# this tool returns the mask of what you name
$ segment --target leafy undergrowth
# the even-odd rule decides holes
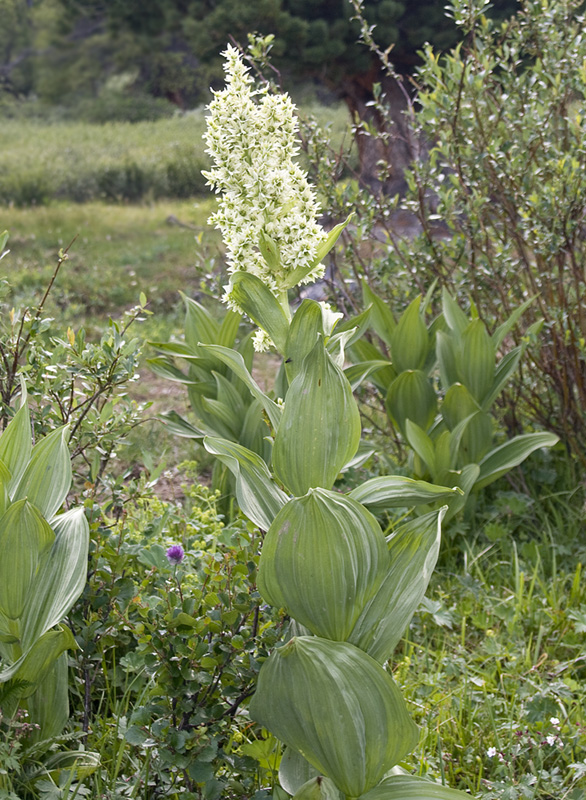
[[[551,572],[538,556],[531,562],[518,557],[514,542],[509,539],[470,553],[464,574],[436,573],[427,598],[415,619],[395,671],[412,704],[412,712],[423,730],[415,758],[420,771],[484,798],[559,800],[584,798],[586,789],[586,654],[586,591],[581,564]]]

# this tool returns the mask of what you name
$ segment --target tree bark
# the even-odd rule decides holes
[[[398,194],[403,196],[407,188],[404,174],[406,169],[418,155],[421,145],[415,140],[409,116],[412,112],[412,100],[407,80],[400,76],[396,78],[381,73],[374,65],[370,72],[349,77],[345,80],[342,91],[342,98],[346,103],[356,124],[363,127],[358,132],[357,141],[360,165],[360,182],[371,191],[391,196]],[[374,88],[377,83],[381,86],[380,103],[374,102]]]

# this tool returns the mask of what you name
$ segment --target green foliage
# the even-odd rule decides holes
[[[118,202],[173,197],[191,197],[204,192],[205,182],[200,170],[208,166],[202,147],[195,147],[194,142],[200,139],[202,131],[202,114],[194,112],[183,117],[155,122],[139,122],[135,124],[112,122],[100,125],[77,122],[57,122],[48,126],[39,122],[2,122],[5,147],[0,162],[0,202],[19,206],[44,203],[54,198],[85,202],[96,199]]]
[[[442,313],[427,327],[424,320],[426,301],[421,309],[421,297],[415,299],[397,321],[391,316],[379,314],[375,329],[380,338],[383,352],[370,343],[357,342],[354,346],[355,356],[370,359],[360,365],[364,370],[369,362],[378,367],[372,379],[382,396],[388,417],[410,452],[410,468],[415,478],[427,478],[438,484],[459,486],[464,494],[449,501],[448,519],[464,507],[471,492],[477,492],[520,464],[537,448],[555,445],[558,437],[547,433],[523,434],[501,443],[502,434],[494,430],[494,419],[490,411],[518,367],[525,345],[512,348],[497,364],[496,355],[504,340],[531,301],[524,302],[491,336],[477,315],[469,319],[445,289],[442,294]],[[365,285],[363,299],[381,309],[381,299]]]
[[[30,414],[23,383],[21,405],[0,437],[0,471],[2,506],[0,521],[0,727],[0,750],[11,772],[0,773],[0,788],[10,788],[13,783],[31,783],[31,778],[22,769],[32,746],[41,742],[40,754],[49,750],[51,741],[59,737],[69,718],[67,651],[78,647],[70,629],[63,621],[82,592],[86,581],[89,538],[88,526],[82,507],[57,515],[70,489],[71,470],[65,429],[58,429],[31,446]],[[58,764],[46,762],[39,774],[44,774],[53,769],[59,774]],[[92,768],[98,764],[93,754],[88,754],[92,763]]]
[[[395,310],[436,279],[455,297],[470,297],[479,318],[492,333],[530,297],[535,298],[524,314],[531,334],[526,367],[518,371],[506,394],[507,424],[518,433],[533,421],[557,434],[583,460],[584,354],[583,308],[584,304],[584,239],[582,235],[584,125],[581,110],[585,94],[583,70],[584,51],[582,3],[522,2],[519,15],[499,25],[485,14],[485,2],[452,2],[451,13],[467,38],[445,57],[429,46],[423,52],[424,62],[417,74],[417,104],[408,104],[403,119],[412,168],[406,172],[406,197],[388,197],[351,181],[339,185],[340,161],[319,146],[314,155],[316,175],[329,207],[336,208],[333,218],[343,218],[350,208],[357,212],[353,236],[345,234],[345,267],[377,289]],[[390,125],[391,119],[382,84],[375,112]],[[393,173],[394,165],[383,158],[379,165],[381,181]],[[516,346],[523,344],[521,332],[512,327],[506,339]],[[360,135],[375,136],[374,128]],[[542,329],[532,326],[542,319]]]
[[[255,587],[259,533],[240,519],[226,527],[214,506],[218,496],[202,487],[185,485],[185,508],[156,499],[149,491],[127,506],[123,517],[113,526],[88,499],[93,515],[89,584],[71,619],[80,646],[74,668],[80,690],[73,702],[73,715],[89,734],[89,743],[101,751],[103,768],[91,777],[93,791],[113,797],[132,774],[137,797],[150,798],[153,792],[207,798],[252,796],[258,784],[253,763],[240,748],[248,737],[248,716],[242,714],[242,705],[252,692],[259,665],[280,634],[281,620],[262,603]],[[170,545],[181,544],[185,557],[175,565],[164,555]]]

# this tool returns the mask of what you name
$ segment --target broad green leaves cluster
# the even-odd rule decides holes
[[[76,509],[57,515],[71,486],[71,470],[66,427],[56,430],[32,446],[30,416],[24,385],[21,405],[0,438],[0,696],[5,698],[2,704],[3,712],[9,716],[19,707],[27,709],[32,723],[37,726],[35,738],[50,738],[59,735],[68,718],[67,650],[77,647],[70,628],[61,622],[83,590],[86,578],[89,532],[83,509]]]
[[[482,489],[525,460],[534,450],[555,444],[559,437],[549,433],[531,433],[517,436],[503,443],[496,444],[495,418],[490,413],[495,402],[517,369],[524,349],[523,345],[516,346],[501,356],[504,341],[531,301],[526,301],[490,335],[483,321],[476,316],[469,319],[445,288],[442,294],[442,313],[427,327],[424,317],[429,297],[422,303],[420,297],[415,299],[397,321],[370,288],[364,283],[364,300],[376,309],[372,325],[390,357],[366,340],[354,344],[353,352],[365,373],[370,365],[374,372],[371,378],[383,396],[388,417],[412,452],[412,469],[415,477],[430,479],[435,483],[461,487],[463,494],[449,502],[448,518],[458,512],[465,504],[470,493]]]
[[[266,533],[259,564],[258,587],[264,601],[292,617],[295,635],[283,647],[277,648],[263,666],[250,711],[253,717],[290,747],[284,764],[297,763],[293,779],[285,766],[282,782],[295,797],[360,797],[369,791],[416,745],[417,732],[400,693],[385,666],[422,598],[438,555],[441,520],[446,510],[437,506],[460,491],[396,476],[374,480],[355,490],[356,498],[332,490],[339,473],[357,457],[361,434],[359,413],[344,366],[344,350],[359,338],[368,320],[368,313],[338,327],[338,317],[314,301],[305,300],[291,316],[255,276],[237,272],[238,303],[278,346],[284,363],[280,382],[285,398],[278,404],[261,392],[241,354],[226,346],[197,341],[201,353],[218,359],[249,392],[249,402],[258,402],[264,413],[264,436],[270,443],[266,460],[237,440],[207,435],[203,444],[233,475],[236,497],[243,512]],[[436,506],[435,510],[397,528],[387,539],[367,505],[377,508]]]

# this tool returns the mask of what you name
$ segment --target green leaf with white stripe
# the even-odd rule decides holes
[[[78,648],[69,626],[62,626],[58,629],[49,630],[35,642],[32,647],[28,650],[14,663],[0,670],[0,683],[14,679],[20,681],[25,681],[28,685],[24,690],[21,696],[26,697],[34,693],[39,682],[48,672],[52,667],[55,661],[65,650]]]
[[[446,510],[445,506],[439,510],[419,517],[402,526],[388,538],[388,566],[385,578],[377,592],[365,607],[347,640],[364,651],[378,662],[383,663],[387,661],[402,637],[409,622],[423,598],[438,557],[441,538],[441,523]]]
[[[267,531],[280,510],[287,502],[289,498],[273,481],[266,463],[259,455],[236,443],[220,438],[206,437],[203,442],[205,448],[227,466],[236,479],[236,499],[241,510],[253,523],[263,530]]]
[[[350,492],[349,497],[366,506],[375,513],[379,513],[391,508],[411,507],[441,501],[447,501],[459,493],[458,488],[449,488],[402,476],[382,476],[380,477],[372,478]]]
[[[521,435],[516,437],[490,452],[479,462],[480,472],[474,488],[480,490],[523,462],[532,452],[543,447],[551,447],[559,441],[559,437],[551,433],[541,432]]]
[[[0,520],[0,609],[5,616],[13,620],[19,619],[22,615],[38,569],[41,557],[53,544],[55,536],[51,528],[36,508],[28,500],[24,499],[11,504]]]
[[[83,591],[86,582],[89,540],[89,527],[82,507],[65,513],[56,518],[53,525],[55,538],[51,548],[41,560],[40,566],[32,584],[30,597],[22,623],[22,641],[25,649],[31,646],[34,641],[64,618]]]
[[[29,461],[32,449],[31,439],[32,435],[25,383],[21,386],[23,390],[20,407],[0,437],[0,459],[10,473],[11,476],[8,489],[10,494],[12,494],[24,472]]]
[[[67,425],[53,431],[36,444],[32,451],[32,455],[13,496],[14,501],[26,498],[37,507],[46,520],[50,520],[62,505],[69,491],[71,483],[71,469],[67,438],[69,426]]]

